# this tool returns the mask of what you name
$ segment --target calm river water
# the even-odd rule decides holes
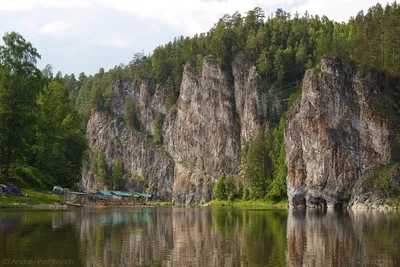
[[[82,209],[70,211],[0,210],[0,266],[186,266],[364,266],[400,266],[400,213],[379,211],[360,211],[276,210],[198,207],[193,208],[167,207],[138,208]]]

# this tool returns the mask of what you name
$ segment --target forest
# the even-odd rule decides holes
[[[92,110],[109,111],[112,85],[119,80],[149,80],[155,89],[161,86],[167,89],[167,109],[173,108],[179,96],[184,64],[194,60],[200,71],[204,57],[213,58],[223,65],[229,66],[239,53],[255,66],[259,75],[259,87],[268,96],[281,98],[285,108],[279,111],[267,110],[265,120],[271,126],[268,133],[261,133],[245,150],[245,182],[224,174],[214,187],[216,199],[250,198],[255,199],[265,198],[278,201],[286,198],[286,174],[283,132],[286,112],[301,93],[301,82],[307,68],[315,68],[323,55],[340,58],[344,62],[357,64],[365,73],[375,70],[383,71],[387,77],[397,77],[400,72],[400,7],[394,2],[385,6],[378,4],[365,11],[361,11],[345,23],[334,22],[325,16],[305,14],[290,14],[281,9],[277,10],[273,16],[267,17],[262,9],[256,7],[243,15],[238,12],[224,16],[207,32],[188,37],[181,36],[166,44],[158,46],[150,55],[136,54],[128,64],[116,66],[108,71],[101,68],[95,75],[53,74],[50,64],[42,71],[37,69],[36,63],[40,56],[36,49],[20,35],[15,32],[4,34],[4,44],[0,49],[0,165],[2,178],[15,177],[29,184],[46,187],[56,184],[63,185],[79,182],[82,162],[88,152],[85,136],[86,125]],[[135,119],[135,108],[132,102],[128,108],[133,129],[140,131],[140,125]],[[157,142],[163,142],[158,130]],[[159,127],[161,119],[154,123]]]

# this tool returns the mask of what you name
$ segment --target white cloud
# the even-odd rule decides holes
[[[48,34],[62,34],[67,30],[70,28],[70,24],[64,21],[53,21],[48,23],[47,23],[42,26],[41,29],[42,32]]]
[[[0,11],[25,11],[30,10],[36,7],[53,8],[63,8],[86,7],[90,7],[94,1],[90,0],[0,0]]]
[[[355,16],[361,9],[365,10],[376,4],[376,0],[235,0],[0,0],[0,36],[5,32],[15,31],[19,32],[37,48],[43,57],[43,66],[47,63],[53,63],[56,70],[61,69],[64,73],[77,72],[83,71],[93,73],[100,67],[110,68],[121,63],[126,63],[130,61],[134,53],[144,50],[149,54],[156,46],[172,41],[174,37],[182,35],[186,36],[208,31],[224,14],[232,14],[236,11],[244,13],[258,6],[264,10],[266,15],[273,13],[277,8],[281,8],[294,14],[297,10],[302,15],[307,9],[310,14],[326,15],[330,18],[341,21],[347,21],[351,16]],[[378,1],[384,5],[387,1]]]
[[[159,19],[172,26],[181,28],[183,30],[182,34],[189,34],[191,35],[209,30],[217,20],[225,14],[232,14],[237,11],[244,13],[258,6],[266,8],[272,8],[280,5],[285,4],[285,0],[266,1],[254,0],[232,0],[220,1],[212,0],[207,2],[200,0],[171,0],[167,1],[153,0],[140,1],[120,0],[101,0],[101,3],[107,6],[115,8],[123,12],[128,12],[134,15],[144,17],[151,19]]]
[[[100,44],[105,47],[111,48],[126,49],[132,46],[132,45],[131,41],[127,38],[114,36],[115,37],[108,38],[104,40],[100,41]]]

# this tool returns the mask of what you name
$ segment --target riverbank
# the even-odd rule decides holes
[[[23,192],[28,194],[30,197],[15,196],[11,196],[7,194],[0,194],[0,208],[24,208],[47,209],[62,209],[73,208],[75,207],[60,204],[62,200],[62,196],[56,195],[49,191],[38,191],[30,189],[26,190],[24,188]],[[164,201],[152,201],[144,203],[134,203],[132,206],[132,203],[124,203],[117,205],[88,205],[84,207],[111,207],[115,206],[120,207],[152,206],[172,206],[172,202]]]
[[[213,200],[204,204],[203,206],[218,206],[239,207],[253,207],[258,208],[256,207],[263,208],[272,208],[287,209],[288,207],[288,201],[274,202],[259,200],[236,200],[232,201],[220,200]]]
[[[29,197],[15,196],[11,196],[7,194],[0,194],[0,208],[16,208],[23,207],[23,208],[27,207],[31,208],[32,207],[52,208],[58,206],[63,206],[59,204],[63,198],[61,196],[55,195],[50,191],[38,191],[30,189],[22,191],[30,196]]]

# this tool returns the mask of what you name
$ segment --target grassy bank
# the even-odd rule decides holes
[[[61,196],[55,195],[50,191],[38,191],[31,189],[23,189],[22,191],[29,194],[29,197],[11,196],[7,194],[0,193],[0,208],[17,207],[24,207],[46,205],[53,205],[61,202],[62,198]],[[218,206],[241,207],[250,207],[273,208],[286,208],[288,203],[287,201],[277,202],[279,203],[260,200],[237,200],[231,201],[213,200],[204,204],[207,206]],[[151,201],[146,203],[146,205],[153,206],[173,206],[172,201]]]
[[[288,204],[288,201],[275,202],[271,202],[262,200],[236,200],[232,201],[218,200],[213,200],[211,201],[206,203],[205,205],[210,206],[220,206],[241,207],[254,207],[275,208],[286,208]]]
[[[54,195],[51,191],[38,191],[31,189],[24,189],[23,192],[29,194],[29,197],[12,196],[5,194],[0,193],[0,207],[9,207],[30,206],[41,205],[46,204],[46,205],[59,203],[61,200],[61,196]]]
[[[147,205],[152,206],[173,206],[172,201],[151,201],[147,203]]]

